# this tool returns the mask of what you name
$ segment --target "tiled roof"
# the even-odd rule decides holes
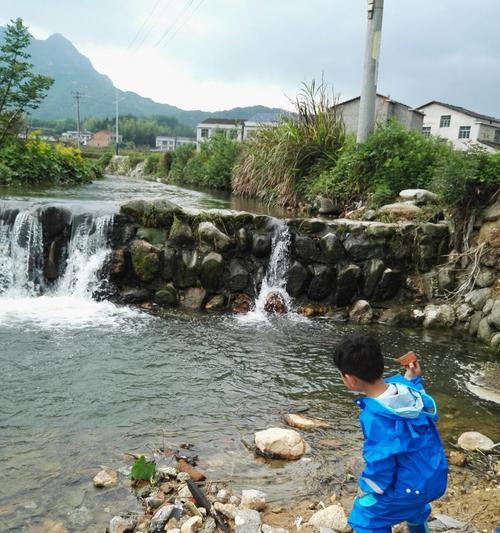
[[[215,118],[208,118],[201,122],[201,124],[212,124],[231,125],[239,125],[244,121],[240,119]]]
[[[437,104],[448,108],[453,110],[481,120],[489,121],[500,122],[500,118],[496,118],[491,116],[480,114],[462,107],[453,105],[438,101],[431,101],[423,105],[418,108],[420,110],[433,104]]]

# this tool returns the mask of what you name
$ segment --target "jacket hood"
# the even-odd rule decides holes
[[[416,419],[422,415],[437,418],[437,411],[435,401],[419,386],[415,385],[400,375],[397,375],[390,378],[386,379],[386,383],[393,384],[396,388],[395,392],[391,395],[386,395],[380,398],[375,398],[365,397],[355,401],[361,408],[365,408],[379,415],[391,418]]]

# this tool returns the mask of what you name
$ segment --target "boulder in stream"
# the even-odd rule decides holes
[[[289,413],[284,416],[284,421],[290,426],[298,429],[307,430],[326,428],[330,428],[330,424],[326,421],[317,418],[306,416],[301,414],[293,413]]]
[[[118,483],[118,473],[115,471],[107,468],[100,471],[93,479],[93,483],[96,488],[105,488],[113,486]]]
[[[240,507],[246,509],[252,509],[258,511],[263,511],[266,507],[266,494],[259,490],[243,490],[242,493]]]
[[[285,300],[283,296],[280,292],[276,291],[270,291],[266,296],[266,300],[264,306],[264,312],[271,314],[280,314],[278,315],[286,314],[288,310]]]
[[[300,459],[306,452],[307,446],[303,438],[298,432],[293,430],[273,427],[266,430],[260,431],[255,433],[255,444],[257,449],[262,455],[273,458],[292,460]]]
[[[470,431],[461,434],[459,438],[457,443],[459,447],[466,450],[473,451],[478,451],[487,452],[492,450],[495,445],[493,441],[488,437],[478,432]]]
[[[339,532],[346,532],[350,529],[347,522],[347,518],[343,508],[339,505],[331,505],[314,513],[312,517],[309,520],[308,524],[318,530],[326,528]]]

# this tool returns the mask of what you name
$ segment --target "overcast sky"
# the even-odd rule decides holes
[[[81,52],[88,56],[98,71],[108,75],[120,89],[127,90],[187,109],[215,110],[254,104],[289,107],[287,96],[293,96],[302,81],[323,76],[343,98],[359,95],[367,0],[1,0],[0,25],[20,15],[37,38],[44,38],[53,33],[60,33],[70,39]],[[431,100],[439,100],[500,117],[500,0],[385,0],[378,90],[413,107]]]

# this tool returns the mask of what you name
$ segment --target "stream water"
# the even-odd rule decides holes
[[[128,465],[124,452],[146,452],[152,446],[192,443],[211,479],[230,479],[233,487],[264,488],[270,500],[279,501],[334,486],[345,478],[345,472],[359,468],[360,435],[356,424],[356,408],[329,361],[334,345],[344,333],[358,328],[321,319],[301,320],[279,317],[255,319],[255,314],[243,317],[171,312],[160,318],[91,297],[103,281],[99,271],[108,253],[107,226],[119,203],[137,197],[167,197],[186,206],[208,207],[212,200],[204,193],[122,178],[111,178],[75,192],[54,190],[36,195],[11,195],[0,201],[0,363],[2,370],[0,401],[0,531],[27,532],[47,518],[63,521],[70,532],[93,532],[106,525],[116,512],[134,508],[135,503],[124,483],[113,489],[98,492],[90,482],[101,465],[122,468]],[[441,411],[440,429],[446,443],[465,430],[478,430],[500,441],[500,407],[473,395],[464,385],[489,353],[476,344],[457,335],[371,327],[380,338],[388,358],[388,371],[397,371],[390,358],[413,348],[421,357],[428,389],[436,398]],[[332,420],[332,428],[307,435],[313,454],[293,463],[259,461],[246,447],[255,430],[281,424],[281,417],[286,411],[307,409],[310,414]],[[38,277],[41,237],[35,212],[41,204],[65,204],[75,215],[66,271],[55,287],[45,288]],[[265,280],[269,287],[284,291],[280,276],[286,256],[286,233],[277,232],[272,261]],[[337,447],[321,448],[321,439],[337,440]],[[13,221],[5,215],[12,208],[21,209]]]

